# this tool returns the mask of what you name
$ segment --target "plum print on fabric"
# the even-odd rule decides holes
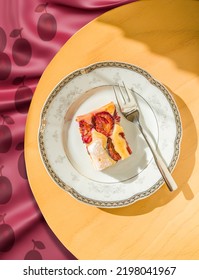
[[[47,11],[48,2],[44,4],[41,4],[36,7],[35,12],[40,13],[42,13],[39,18],[38,22],[37,23],[37,31],[40,38],[44,41],[48,41],[52,40],[55,36],[57,31],[57,23],[55,17]]]

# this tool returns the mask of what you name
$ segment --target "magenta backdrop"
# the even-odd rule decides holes
[[[32,194],[27,178],[24,159],[24,136],[26,119],[30,103],[39,79],[47,65],[65,42],[79,29],[90,21],[106,11],[118,6],[128,3],[133,2],[133,0],[50,0],[47,2],[43,1],[21,0],[0,0],[0,259],[8,260],[11,259],[19,260],[28,259],[43,259],[47,260],[54,259],[76,259],[59,241],[50,229],[46,223],[40,212]]]

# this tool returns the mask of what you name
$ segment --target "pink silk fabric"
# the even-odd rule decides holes
[[[105,12],[115,7],[132,2],[132,0],[50,0],[47,2],[43,1],[19,0],[0,0],[0,259],[5,260],[42,259],[47,260],[54,259],[58,260],[64,259],[68,260],[77,259],[60,242],[48,226],[43,217],[31,192],[27,177],[24,159],[24,136],[26,119],[30,103],[39,79],[48,64],[64,43],[78,30],[90,21]]]

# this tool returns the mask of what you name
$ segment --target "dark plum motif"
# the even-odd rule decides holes
[[[10,33],[10,37],[15,38],[17,38],[14,43],[12,49],[12,54],[14,62],[19,66],[24,66],[28,64],[31,58],[32,54],[32,48],[28,40],[24,38],[22,38],[22,32],[23,28],[19,28],[21,29],[15,29]]]
[[[0,116],[2,120],[2,124],[0,124],[0,153],[6,153],[10,150],[12,143],[12,136],[10,128],[6,125],[10,125],[14,124],[14,121],[10,116],[6,115],[2,115]]]
[[[9,224],[6,224],[4,219],[6,215],[7,214],[1,214],[0,217],[0,252],[6,252],[10,250],[13,246],[15,242],[15,237],[14,232],[12,228]]]
[[[32,89],[25,85],[25,76],[21,77],[18,77],[13,80],[13,85],[19,85],[18,89],[16,90],[15,97],[15,105],[16,109],[19,113],[26,114],[28,111],[29,107],[32,97],[33,94]]]
[[[12,193],[12,185],[9,179],[5,176],[3,176],[3,172],[2,171],[4,167],[3,165],[1,166],[0,167],[0,204],[5,204],[11,199]]]
[[[3,28],[1,26],[0,28],[0,80],[5,80],[9,77],[11,70],[11,62],[9,57],[4,51],[4,50],[6,46],[7,41],[6,34]]]
[[[33,249],[29,250],[26,254],[24,258],[26,260],[41,260],[43,259],[41,253],[38,251],[41,250],[45,249],[45,245],[40,241],[38,241],[32,240],[33,244]]]
[[[37,25],[37,31],[40,38],[44,41],[49,41],[53,39],[56,34],[57,28],[57,23],[55,18],[52,14],[48,13],[46,9],[48,5],[48,3],[44,3],[46,4],[40,4],[35,8],[35,12],[40,13],[45,12],[39,18]]]
[[[24,152],[24,143],[23,142],[19,143],[16,147],[16,150],[21,151],[23,151],[20,154],[19,158],[18,159],[18,171],[20,175],[23,179],[27,179],[27,175],[25,163]]]

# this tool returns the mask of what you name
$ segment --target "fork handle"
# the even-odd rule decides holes
[[[178,188],[176,183],[173,178],[166,165],[163,161],[159,154],[158,153],[152,146],[149,140],[147,135],[146,134],[143,130],[139,122],[138,121],[138,126],[143,136],[149,147],[150,148],[153,155],[158,168],[159,168],[160,173],[161,173],[164,180],[170,191],[173,191],[177,189]]]

